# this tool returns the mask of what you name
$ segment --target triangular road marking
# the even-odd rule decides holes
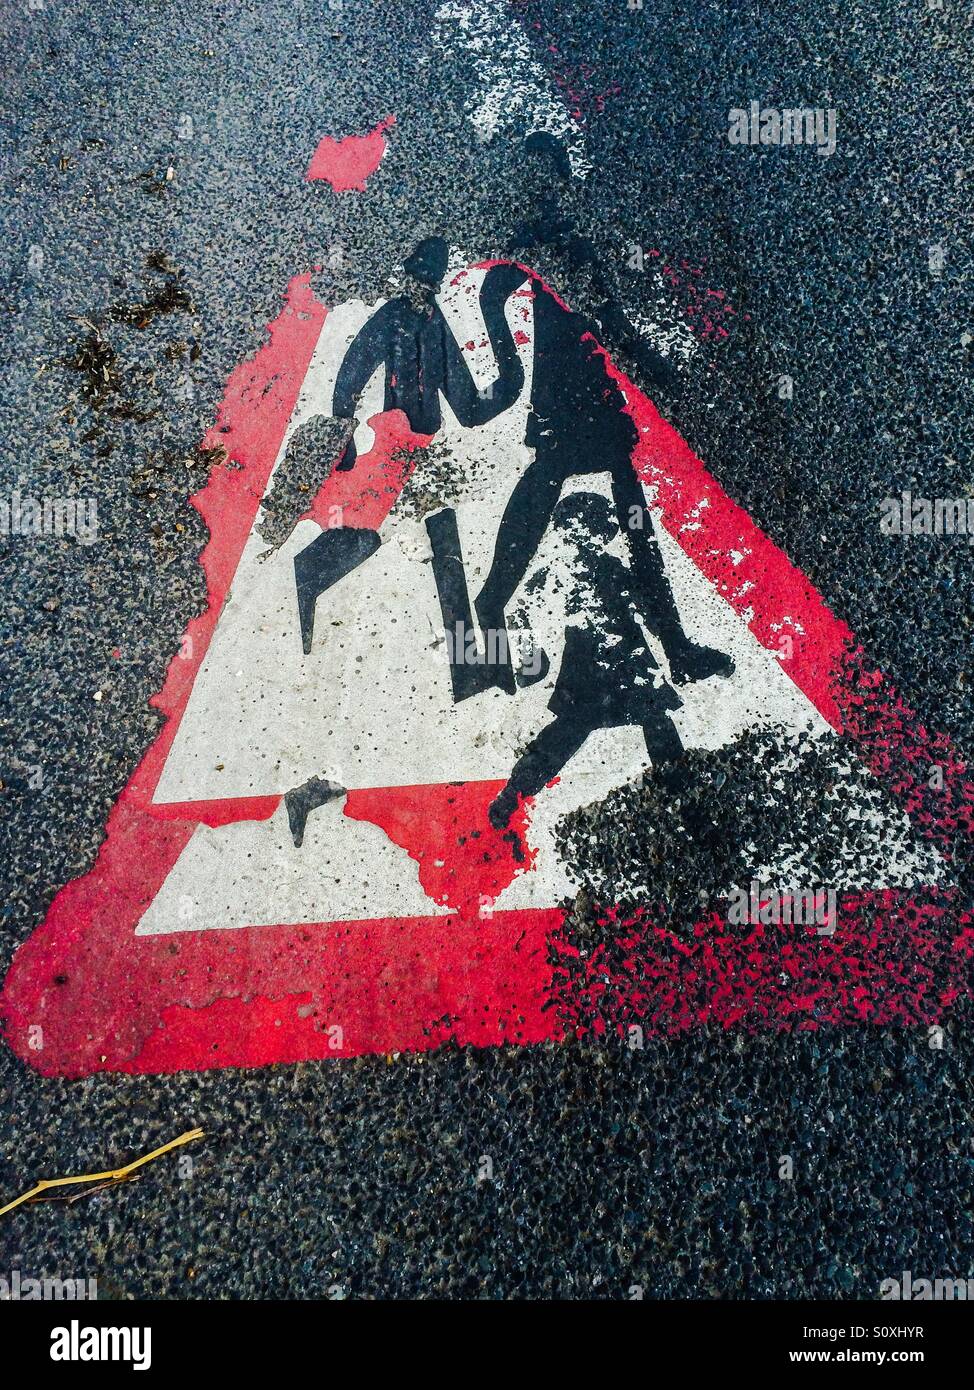
[[[482,1043],[549,1040],[574,1026],[571,1009],[551,1008],[563,903],[580,887],[556,848],[560,818],[647,772],[647,746],[638,724],[608,719],[503,826],[487,818],[518,759],[552,719],[569,631],[587,619],[574,609],[563,531],[549,523],[505,611],[513,636],[530,632],[551,663],[535,683],[455,698],[429,517],[449,512],[472,591],[486,579],[508,499],[546,442],[531,434],[553,365],[537,346],[542,334],[575,319],[527,267],[453,265],[436,300],[481,400],[488,400],[501,368],[480,304],[486,278],[500,267],[514,288],[502,302],[518,390],[492,418],[472,424],[444,398],[436,431],[414,430],[401,410],[388,408],[389,376],[380,367],[360,384],[355,464],[304,497],[281,481],[297,440],[334,414],[338,374],[382,305],[347,304],[327,314],[299,276],[263,350],[233,374],[208,445],[229,451],[194,502],[212,532],[203,555],[210,606],[191,624],[156,704],[169,718],[112,811],[95,868],[59,892],[44,922],[17,954],[0,999],[6,1034],[15,1050],[44,1072],[76,1075],[100,1069],[143,1071],[267,1062],[432,1046],[447,1037]],[[696,927],[701,946],[675,965],[671,945],[651,929],[641,948],[655,958],[660,995],[644,1011],[654,1027],[689,1027],[705,1018],[812,1027],[823,1021],[929,1021],[958,993],[972,932],[955,910],[950,865],[956,839],[971,832],[971,787],[945,739],[930,736],[870,669],[810,583],[732,501],[649,401],[589,339],[584,351],[631,425],[633,462],[682,628],[698,644],[733,658],[734,674],[681,684],[672,721],[685,748],[721,748],[762,729],[836,759],[836,731],[861,759],[855,804],[841,805],[860,867],[839,876],[841,929],[834,936],[758,929],[736,937],[717,918]],[[295,584],[302,557],[330,529],[364,544],[304,611]],[[612,511],[614,474],[593,464],[557,491]],[[643,626],[647,666],[659,669],[658,689],[675,686],[663,641]],[[793,860],[752,867],[789,883],[801,871]],[[881,939],[883,964],[857,975],[854,962]],[[605,546],[625,574],[627,538],[622,533]],[[928,786],[930,765],[943,768],[942,786]],[[784,950],[792,978],[779,985]]]

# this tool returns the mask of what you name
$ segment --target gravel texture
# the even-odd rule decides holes
[[[4,488],[97,499],[98,542],[13,538],[0,545],[4,661],[0,716],[3,894],[0,969],[41,919],[56,889],[91,866],[107,813],[159,726],[147,703],[203,598],[201,518],[185,504],[211,462],[197,451],[229,372],[258,347],[291,276],[315,267],[314,288],[326,303],[376,295],[419,238],[440,233],[478,257],[504,250],[550,192],[553,171],[509,133],[478,140],[463,105],[476,80],[470,55],[434,46],[433,4],[213,3],[71,7],[8,11],[2,263]],[[936,1049],[921,1026],[749,1034],[708,1026],[676,1038],[428,1054],[200,1075],[44,1081],[0,1049],[0,1194],[14,1195],[40,1177],[120,1163],[198,1123],[208,1138],[115,1192],[20,1211],[0,1223],[0,1270],[98,1277],[101,1297],[624,1297],[872,1298],[886,1276],[971,1273],[971,1009],[959,1002]],[[652,394],[725,488],[800,566],[923,717],[971,760],[971,560],[965,538],[897,541],[879,533],[879,501],[903,490],[950,498],[970,491],[972,338],[970,18],[957,6],[839,3],[734,6],[519,1],[506,8],[562,102],[576,109],[592,172],[563,194],[563,213],[596,250],[596,280],[557,244],[538,248],[531,261],[575,307],[596,306],[605,284],[630,308],[652,311],[651,274],[628,266],[634,243],[668,264],[670,296],[691,325],[700,350]],[[728,109],[750,102],[837,108],[837,151],[732,148],[726,140]],[[364,133],[394,112],[388,153],[364,192],[340,196],[303,176],[320,136]],[[685,837],[664,897],[712,887],[714,846]],[[617,871],[612,817],[602,817],[606,877]]]

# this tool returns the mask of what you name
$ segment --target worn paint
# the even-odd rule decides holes
[[[395,115],[389,115],[364,136],[352,135],[337,139],[328,135],[321,139],[312,157],[305,177],[307,181],[321,180],[327,182],[335,192],[364,191],[368,177],[376,171],[386,152],[387,144],[385,132],[396,124]]]
[[[359,407],[355,467],[332,470],[287,539],[271,552],[260,535],[263,497],[295,431],[317,415],[329,416],[342,354],[378,306],[351,304],[327,313],[299,276],[265,347],[233,375],[208,444],[229,450],[194,501],[212,535],[202,555],[209,600],[154,702],[168,720],[113,808],[94,869],[59,892],[44,922],[15,956],[0,1002],[8,1042],[42,1072],[68,1074],[242,1065],[464,1043],[537,1042],[590,1026],[583,1007],[596,966],[573,946],[565,905],[578,885],[557,841],[564,819],[645,771],[646,753],[628,729],[590,740],[548,788],[519,808],[508,831],[493,829],[487,814],[526,735],[539,726],[555,672],[512,700],[452,704],[446,665],[434,650],[437,619],[423,516],[397,505],[434,442],[367,389]],[[687,630],[735,658],[734,677],[681,687],[680,734],[688,748],[729,749],[748,729],[787,730],[813,746],[841,731],[883,787],[879,814],[900,824],[899,857],[913,855],[912,874],[872,861],[865,881],[843,895],[838,939],[736,938],[713,913],[696,925],[689,943],[647,920],[624,924],[612,941],[639,970],[615,972],[629,1012],[651,1027],[689,1027],[706,1019],[787,1026],[936,1015],[965,985],[960,967],[941,988],[911,993],[912,955],[932,933],[958,968],[970,960],[971,926],[948,910],[954,890],[946,883],[935,909],[898,884],[936,881],[971,827],[972,786],[945,739],[933,739],[863,663],[849,632],[802,575],[727,495],[643,393],[588,339],[635,430],[634,464],[659,531],[668,575]],[[505,311],[526,376],[519,398],[490,425],[466,429],[445,409],[439,438],[454,462],[455,506],[468,562],[483,568],[502,505],[528,456],[524,439],[538,296],[553,295],[526,266]],[[293,602],[283,581],[296,552],[329,525],[337,507],[344,526],[371,528],[383,538],[377,554],[319,599],[315,630],[326,639],[304,667]],[[437,303],[485,390],[496,366],[476,305],[489,264],[454,270]],[[298,847],[282,798],[317,775],[346,791],[311,810]],[[949,812],[924,793],[918,770],[934,748],[947,771]],[[572,615],[551,601],[535,620],[557,634]],[[376,655],[369,630],[385,656],[355,680],[356,656]],[[350,647],[344,658],[332,631],[347,622]]]

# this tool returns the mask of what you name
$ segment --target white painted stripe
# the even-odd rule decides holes
[[[466,114],[480,140],[486,142],[499,136],[522,139],[532,132],[548,132],[563,140],[575,177],[585,177],[592,169],[580,130],[561,101],[552,93],[547,73],[532,54],[529,41],[513,17],[505,0],[448,0],[437,9],[432,46],[443,62],[455,51],[463,52],[472,69],[472,89],[465,103]]]

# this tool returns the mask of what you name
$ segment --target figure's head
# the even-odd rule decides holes
[[[549,181],[559,180],[564,183],[570,183],[572,176],[571,165],[567,149],[563,141],[548,131],[533,131],[525,138],[524,149],[528,155],[539,159],[546,172]]]
[[[442,237],[436,236],[422,240],[403,263],[405,271],[418,282],[435,290],[439,288],[447,269],[449,254],[447,243]]]
[[[553,523],[573,541],[596,540],[607,546],[618,534],[619,526],[613,507],[605,497],[596,492],[572,492],[559,500],[553,512]]]

